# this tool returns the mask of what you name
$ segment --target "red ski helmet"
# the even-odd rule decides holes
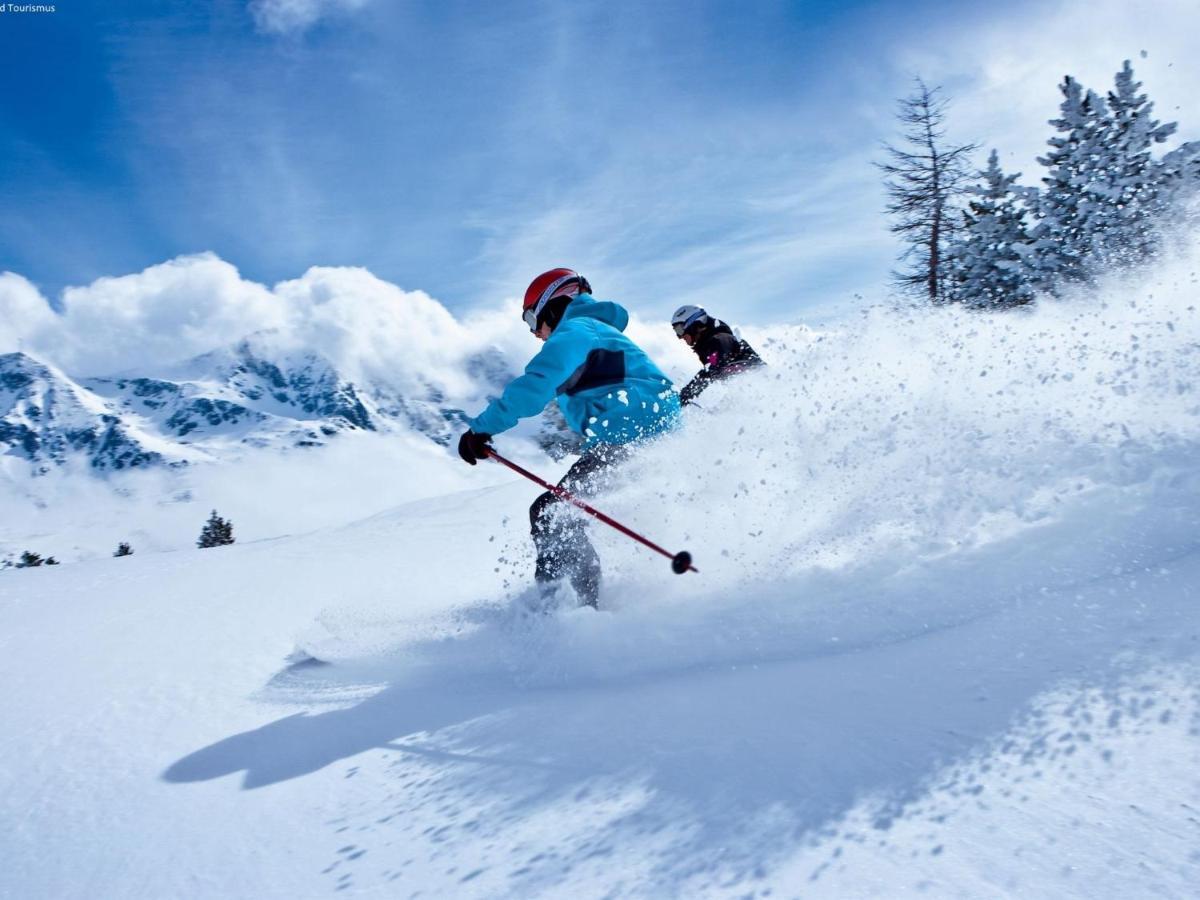
[[[542,314],[551,299],[566,296],[573,297],[581,293],[590,293],[591,288],[587,280],[570,268],[556,268],[541,274],[531,282],[524,295],[522,318],[531,331],[536,333]]]

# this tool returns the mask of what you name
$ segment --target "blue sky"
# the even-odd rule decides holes
[[[1000,144],[1027,170],[1057,103],[1055,81],[1069,71],[1104,87],[1122,59],[1150,46],[1148,59],[1134,58],[1151,94],[1189,97],[1197,85],[1176,34],[1197,23],[1190,3],[1162,0],[1163,24],[1152,26],[1112,2],[1018,5],[998,13],[992,4],[920,2],[393,2],[382,0],[57,3],[55,14],[0,15],[0,153],[0,268],[28,276],[51,298],[64,286],[132,272],[180,254],[212,251],[263,283],[296,277],[311,265],[359,265],[407,289],[423,289],[458,311],[518,294],[536,271],[565,263],[588,273],[600,294],[636,303],[702,302],[729,315],[774,322],[881,297],[894,253],[872,160],[892,133],[891,106],[917,70],[955,96],[951,136]],[[1182,138],[1198,138],[1199,110],[1183,121]]]

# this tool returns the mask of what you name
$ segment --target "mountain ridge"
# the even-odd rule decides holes
[[[269,334],[256,334],[186,360],[161,373],[131,371],[115,375],[75,378],[48,362],[21,351],[0,355],[0,459],[26,463],[35,478],[80,459],[95,473],[182,465],[240,455],[249,450],[316,448],[349,433],[416,433],[446,448],[468,417],[463,408],[478,397],[493,397],[513,373],[498,347],[474,354],[464,368],[473,396],[452,396],[432,378],[349,378],[328,357],[309,349],[292,350],[273,345]],[[10,476],[19,474],[20,466],[9,466]]]

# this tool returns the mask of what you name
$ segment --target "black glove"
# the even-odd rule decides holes
[[[458,452],[461,458],[470,465],[475,465],[478,460],[486,459],[490,451],[491,435],[486,433],[478,433],[468,430],[461,435],[458,446]]]

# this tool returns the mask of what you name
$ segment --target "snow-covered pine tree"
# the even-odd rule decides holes
[[[129,543],[125,542],[120,542],[117,549],[113,554],[114,557],[122,557],[132,555],[133,551]]]
[[[1188,207],[1200,200],[1200,140],[1186,143],[1164,155],[1160,163],[1163,179],[1169,202],[1168,215],[1173,216],[1186,211]]]
[[[1046,188],[1040,192],[1038,211],[1040,222],[1035,230],[1034,263],[1039,287],[1053,288],[1056,284],[1085,281],[1090,277],[1090,258],[1095,236],[1106,227],[1108,180],[1104,170],[1110,161],[1102,145],[1107,126],[1103,100],[1091,90],[1085,92],[1079,82],[1067,75],[1059,88],[1064,98],[1060,106],[1060,117],[1049,121],[1061,134],[1048,140],[1052,151],[1037,160],[1051,171],[1043,179]]]
[[[886,210],[896,220],[890,229],[901,237],[906,245],[900,259],[910,264],[907,270],[894,273],[897,285],[933,303],[949,301],[946,281],[947,267],[944,255],[959,219],[954,206],[969,181],[969,155],[976,145],[948,145],[945,141],[944,121],[947,101],[938,96],[940,88],[931,89],[918,77],[914,94],[899,101],[897,117],[901,124],[904,148],[886,144],[885,150],[891,160],[876,166],[886,175],[885,186],[889,200]]]
[[[997,150],[991,150],[987,167],[980,175],[982,183],[969,189],[975,198],[969,201],[957,239],[947,252],[952,284],[949,293],[952,300],[974,307],[1008,307],[1029,303],[1033,298],[1033,271],[1029,263],[1033,244],[1023,192],[1014,185],[1020,174],[1005,175],[999,165]]]
[[[233,536],[232,522],[224,519],[218,515],[215,508],[206,522],[196,544],[200,548],[209,548],[233,544],[235,540]]]
[[[1098,255],[1098,261],[1106,265],[1122,265],[1135,264],[1153,255],[1158,249],[1157,227],[1170,204],[1169,170],[1151,157],[1151,146],[1166,141],[1177,129],[1176,123],[1160,123],[1152,118],[1153,105],[1145,94],[1138,94],[1141,84],[1135,81],[1130,61],[1125,59],[1122,69],[1115,75],[1115,89],[1107,97],[1109,111],[1102,143],[1109,158],[1104,168],[1111,188],[1105,198],[1110,209],[1103,231],[1098,235],[1094,250]]]

